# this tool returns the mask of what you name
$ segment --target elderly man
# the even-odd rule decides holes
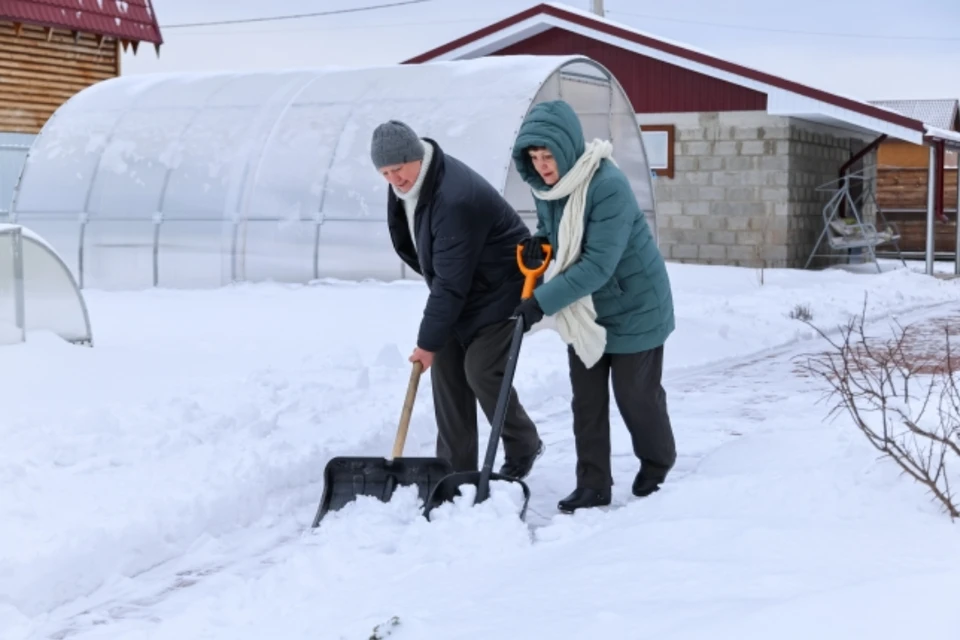
[[[387,210],[388,227],[394,248],[400,258],[424,278],[430,290],[410,362],[421,361],[425,371],[430,368],[438,433],[436,456],[449,462],[456,472],[478,469],[477,402],[491,422],[501,386],[514,323],[510,320],[520,299],[523,280],[516,263],[516,247],[531,234],[517,213],[485,179],[462,162],[444,153],[433,139],[419,137],[407,124],[393,120],[378,125],[371,138],[371,161],[389,184]],[[523,479],[544,449],[536,428],[520,403],[516,391],[512,388],[502,435],[505,459],[499,473]]]

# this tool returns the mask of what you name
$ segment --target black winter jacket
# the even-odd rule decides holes
[[[453,336],[464,346],[468,345],[480,328],[510,318],[520,301],[523,281],[516,260],[516,246],[531,234],[515,210],[483,177],[454,157],[445,155],[435,141],[424,138],[434,149],[432,159],[422,185],[414,216],[414,227],[417,238],[416,249],[412,242],[402,201],[388,188],[388,227],[394,248],[400,258],[425,279],[430,291],[419,330],[417,345],[426,351],[437,352]]]

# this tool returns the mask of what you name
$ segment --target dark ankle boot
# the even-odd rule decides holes
[[[608,506],[611,502],[611,493],[609,489],[601,491],[595,489],[579,487],[558,503],[558,509],[564,513],[571,513],[578,509],[595,507],[600,506]]]
[[[538,445],[537,449],[531,454],[517,458],[512,458],[506,457],[504,462],[498,471],[502,475],[523,480],[531,471],[535,461],[542,455],[545,449],[545,446],[541,439]]]
[[[638,497],[645,497],[659,490],[662,483],[664,482],[669,469],[646,461],[642,463],[640,471],[637,474],[632,485],[632,494]]]

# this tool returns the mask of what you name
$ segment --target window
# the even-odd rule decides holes
[[[657,177],[674,178],[674,135],[675,127],[671,125],[641,125],[641,135],[650,165]]]

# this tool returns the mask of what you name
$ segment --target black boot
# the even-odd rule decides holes
[[[499,474],[518,479],[523,479],[529,474],[536,459],[543,453],[545,448],[544,444],[541,439],[535,452],[526,456],[522,456],[513,458],[507,457],[499,470]]]
[[[578,487],[569,495],[558,503],[558,509],[564,513],[571,513],[578,509],[602,506],[608,506],[611,502],[611,493],[609,489],[601,491],[595,489]]]
[[[638,497],[645,497],[659,490],[669,471],[669,467],[665,467],[645,461],[641,463],[641,468],[636,476],[632,486],[632,494]]]

